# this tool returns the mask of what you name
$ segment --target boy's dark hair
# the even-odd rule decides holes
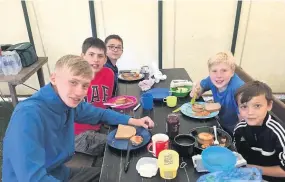
[[[109,35],[105,40],[105,44],[107,44],[109,40],[114,39],[119,40],[122,44],[122,48],[123,46],[123,42],[122,38],[118,35],[112,34],[113,35]]]
[[[86,39],[85,39],[82,45],[82,53],[85,54],[86,54],[87,50],[91,47],[95,47],[96,48],[101,49],[103,50],[105,55],[106,55],[106,46],[104,42],[100,39],[98,38],[90,37]]]
[[[252,81],[246,83],[237,90],[235,94],[235,98],[236,102],[238,102],[238,98],[240,95],[240,103],[245,103],[251,100],[253,97],[261,95],[265,95],[267,102],[268,103],[273,100],[273,98],[272,89],[266,84],[262,82],[258,81]]]

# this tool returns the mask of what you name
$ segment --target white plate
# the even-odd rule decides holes
[[[123,78],[121,74],[118,75],[118,79],[125,81],[130,81],[128,82],[140,80],[144,78],[145,75],[140,73],[139,75],[140,76],[133,80],[128,80],[124,78]]]

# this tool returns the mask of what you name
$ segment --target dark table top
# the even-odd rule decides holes
[[[159,169],[157,175],[151,178],[144,178],[139,175],[135,167],[138,160],[143,157],[153,157],[152,154],[147,151],[146,147],[133,151],[131,151],[130,158],[130,164],[129,169],[126,174],[124,171],[124,164],[126,155],[126,151],[119,151],[108,146],[106,146],[102,168],[100,180],[102,182],[114,182],[118,181],[122,182],[133,181],[150,181],[155,182],[166,181],[160,177]],[[190,97],[184,98],[178,98],[178,103],[177,107],[173,108],[168,108],[164,102],[155,102],[154,109],[151,111],[144,111],[141,106],[135,113],[132,111],[124,111],[125,113],[138,118],[145,116],[150,116],[155,123],[155,127],[151,131],[152,134],[161,133],[166,133],[166,126],[165,122],[168,114],[172,112],[174,109],[183,104],[190,101]],[[181,181],[185,182],[188,181],[196,181],[201,175],[201,173],[198,173],[194,167],[191,158],[180,158],[180,163],[183,161],[187,163],[186,167],[178,169],[177,177],[172,180],[167,180],[172,182]],[[204,120],[200,120],[194,119],[181,115],[179,119],[180,119],[180,126],[179,133],[189,133],[190,129],[201,126],[212,126],[218,123],[215,118]],[[176,79],[186,79],[190,80],[189,76],[184,68],[176,68],[174,69],[163,69],[162,73],[167,75],[167,79],[156,84],[154,84],[154,88],[169,88],[171,80]],[[138,82],[128,83],[122,83],[120,82],[118,86],[118,95],[131,95],[136,96],[138,100],[142,92],[138,86]]]

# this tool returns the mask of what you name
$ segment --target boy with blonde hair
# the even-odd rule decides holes
[[[266,84],[259,81],[253,81],[247,83],[238,89],[235,96],[239,108],[239,112],[243,120],[237,124],[234,130],[234,143],[238,152],[246,159],[249,167],[255,167],[261,169],[264,179],[271,182],[285,181],[285,127],[284,123],[275,119],[269,112],[272,108],[273,102],[273,97],[271,88]]]
[[[197,83],[191,92],[190,95],[192,98],[196,93],[198,98],[205,92],[211,90],[213,95],[214,101],[220,103],[221,109],[219,113],[220,123],[224,130],[228,131],[232,135],[234,127],[239,120],[238,113],[238,108],[235,99],[234,95],[236,90],[245,83],[235,73],[235,60],[232,54],[227,52],[219,52],[208,60],[209,76],[201,81],[202,82]]]
[[[2,173],[4,182],[11,181],[51,181],[55,182],[64,181],[98,181],[101,169],[92,167],[86,168],[66,168],[65,163],[70,160],[74,152],[74,121],[81,123],[96,124],[99,122],[104,122],[111,125],[126,124],[145,127],[153,127],[153,122],[148,116],[140,119],[135,119],[111,110],[97,108],[88,103],[82,101],[86,95],[91,81],[93,78],[93,72],[88,62],[83,60],[80,56],[68,55],[59,59],[55,66],[55,71],[51,76],[51,82],[43,87],[29,98],[19,103],[16,107],[12,115],[4,138],[3,151],[3,164]]]

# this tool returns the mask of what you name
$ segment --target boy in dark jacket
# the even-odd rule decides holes
[[[268,112],[272,109],[273,97],[271,88],[264,83],[257,81],[253,81],[247,83],[238,89],[235,95],[239,110],[240,115],[243,120],[237,124],[234,130],[234,142],[238,152],[246,159],[249,167],[255,167],[262,170],[263,178],[271,182],[278,181],[285,181],[285,128],[283,123],[274,119]]]

